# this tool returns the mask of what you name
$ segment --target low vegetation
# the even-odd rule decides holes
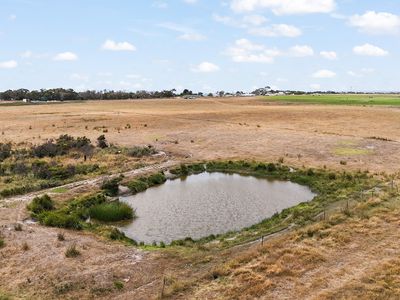
[[[67,249],[65,253],[65,256],[68,258],[75,258],[81,255],[80,251],[77,248],[76,244],[71,244],[73,245],[70,245]]]
[[[107,180],[106,180],[102,183],[101,188],[108,196],[117,196],[119,191],[119,185],[123,178],[122,176]]]
[[[76,181],[106,173],[131,170],[142,166],[141,160],[145,157],[150,157],[157,152],[152,146],[125,148],[110,145],[104,135],[98,136],[96,148],[86,136],[76,137],[68,135],[61,135],[53,140],[48,140],[43,143],[23,148],[19,145],[12,145],[8,143],[0,143],[0,198],[5,198],[20,195],[34,191],[56,187]],[[104,190],[111,196],[117,195],[117,180],[105,182]]]
[[[116,202],[112,202],[108,203],[104,203],[96,205],[90,208],[89,214],[91,218],[104,222],[115,222],[132,219],[134,214],[133,209],[128,205],[124,203]]]
[[[400,106],[400,96],[387,94],[388,95],[370,94],[325,94],[321,95],[315,94],[310,95],[306,94],[304,95],[291,95],[275,96],[265,97],[264,99],[268,101],[278,102],[295,103],[318,104],[341,105],[381,105]]]
[[[31,212],[32,216],[42,224],[46,226],[78,230],[87,229],[93,229],[95,225],[85,222],[90,218],[103,222],[115,222],[132,219],[134,216],[134,212],[131,207],[123,203],[116,202],[109,202],[107,198],[104,194],[100,193],[99,194],[89,195],[76,198],[69,201],[60,207],[55,208],[54,202],[47,196],[36,198],[27,207]]]
[[[150,187],[162,184],[163,183],[167,180],[164,174],[165,173],[160,172],[160,173],[153,174],[149,176],[145,177],[141,177],[137,179],[128,182],[127,185],[133,194],[135,194],[143,191]]]

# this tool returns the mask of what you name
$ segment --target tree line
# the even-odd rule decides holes
[[[162,98],[171,98],[180,95],[176,94],[176,89],[171,90],[153,91],[140,91],[132,92],[108,90],[97,91],[93,90],[78,92],[72,89],[56,88],[54,89],[47,89],[33,90],[31,91],[27,89],[7,90],[0,93],[0,100],[9,101],[21,101],[25,99],[33,101],[60,101],[83,100],[102,100],[125,99],[139,99]]]

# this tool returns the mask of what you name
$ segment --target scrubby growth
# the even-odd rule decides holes
[[[41,224],[52,227],[80,230],[91,225],[85,222],[90,218],[91,218],[104,222],[115,222],[134,218],[134,213],[132,209],[125,204],[117,202],[108,202],[107,197],[101,193],[99,194],[89,195],[73,199],[61,207],[56,209],[53,202],[50,197],[44,196],[40,198],[36,198],[28,207],[34,218],[38,219]]]
[[[11,144],[7,143],[8,144],[0,143],[0,162],[4,161],[6,159],[11,156]]]
[[[50,140],[41,145],[32,148],[32,154],[37,157],[41,158],[46,157],[52,157],[64,155],[68,154],[72,150],[78,151],[86,155],[92,154],[93,148],[90,140],[84,136],[82,137],[75,138],[71,136],[67,135],[62,135],[54,141]]]
[[[100,135],[97,139],[97,147],[101,148],[102,149],[108,148],[109,146],[109,145],[106,139],[105,135]]]
[[[46,211],[50,211],[54,209],[55,208],[54,203],[54,201],[47,195],[45,195],[41,197],[35,197],[32,201],[27,207],[31,212],[33,217],[38,215]]]
[[[150,156],[156,154],[157,152],[155,148],[153,146],[149,145],[144,147],[136,146],[128,150],[128,155],[134,157],[140,158],[146,156]]]
[[[204,172],[206,169],[204,164],[200,163],[196,164],[189,165],[181,164],[180,167],[170,170],[170,173],[179,176],[185,176],[193,174],[198,174]]]
[[[111,179],[107,180],[106,180],[102,183],[101,188],[108,196],[117,196],[118,194],[119,189],[119,185],[123,178],[122,176]]]
[[[165,174],[161,172],[159,173],[153,174],[147,177],[141,177],[138,179],[133,180],[127,183],[127,185],[131,191],[131,192],[135,194],[143,191],[150,187],[164,183],[166,180]]]

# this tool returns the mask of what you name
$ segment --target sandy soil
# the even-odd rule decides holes
[[[357,107],[306,105],[283,105],[268,103],[258,99],[206,99],[202,100],[161,100],[72,103],[53,105],[0,107],[0,140],[25,144],[34,143],[66,133],[77,136],[85,135],[94,140],[107,129],[106,137],[111,142],[127,146],[150,143],[167,153],[172,161],[215,159],[250,159],[276,161],[283,156],[286,164],[351,169],[359,169],[377,172],[398,172],[400,165],[400,109],[388,107]],[[9,294],[22,299],[99,299],[156,299],[160,295],[163,275],[168,274],[192,280],[208,276],[214,267],[234,257],[255,251],[255,245],[248,245],[218,253],[202,253],[147,252],[107,241],[87,233],[65,231],[66,241],[57,241],[57,230],[23,222],[23,231],[15,231],[14,224],[26,219],[25,203],[30,197],[16,197],[0,208],[0,233],[6,242],[6,247],[0,249],[0,295]],[[298,244],[293,242],[293,236],[284,234],[267,246],[277,261],[284,250],[299,248],[298,252],[288,252],[288,261],[279,261],[289,266],[292,256],[306,254],[296,267],[302,270],[296,278],[275,276],[269,285],[261,285],[264,292],[260,297],[288,299],[303,298],[333,298],[345,295],[346,287],[353,286],[354,293],[346,296],[357,295],[354,284],[372,272],[380,272],[383,263],[399,257],[397,238],[399,231],[399,214],[390,217],[363,221],[359,230],[347,232],[346,242],[321,246],[319,241],[304,241]],[[240,277],[232,276],[224,286],[208,284],[182,294],[180,298],[227,299],[238,297],[236,293],[230,294],[235,286],[244,285]],[[252,279],[265,277],[266,263],[263,255],[241,268],[256,273]],[[75,243],[82,254],[74,260],[65,257],[65,249]],[[122,291],[113,285],[117,280],[125,283]],[[316,254],[316,260],[307,261],[309,251]],[[77,183],[76,188],[84,189],[84,185]],[[376,258],[377,253],[383,254],[381,259]],[[25,242],[29,249],[22,249]],[[264,268],[255,268],[261,264]]]

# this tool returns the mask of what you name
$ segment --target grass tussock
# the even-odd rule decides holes
[[[66,250],[65,255],[67,258],[75,258],[81,255],[80,251],[77,248],[76,244],[74,244],[70,245]]]
[[[113,202],[109,203],[104,203],[96,205],[90,208],[89,215],[94,219],[104,222],[115,222],[132,219],[134,215],[133,209],[128,205],[124,203],[118,202]]]

